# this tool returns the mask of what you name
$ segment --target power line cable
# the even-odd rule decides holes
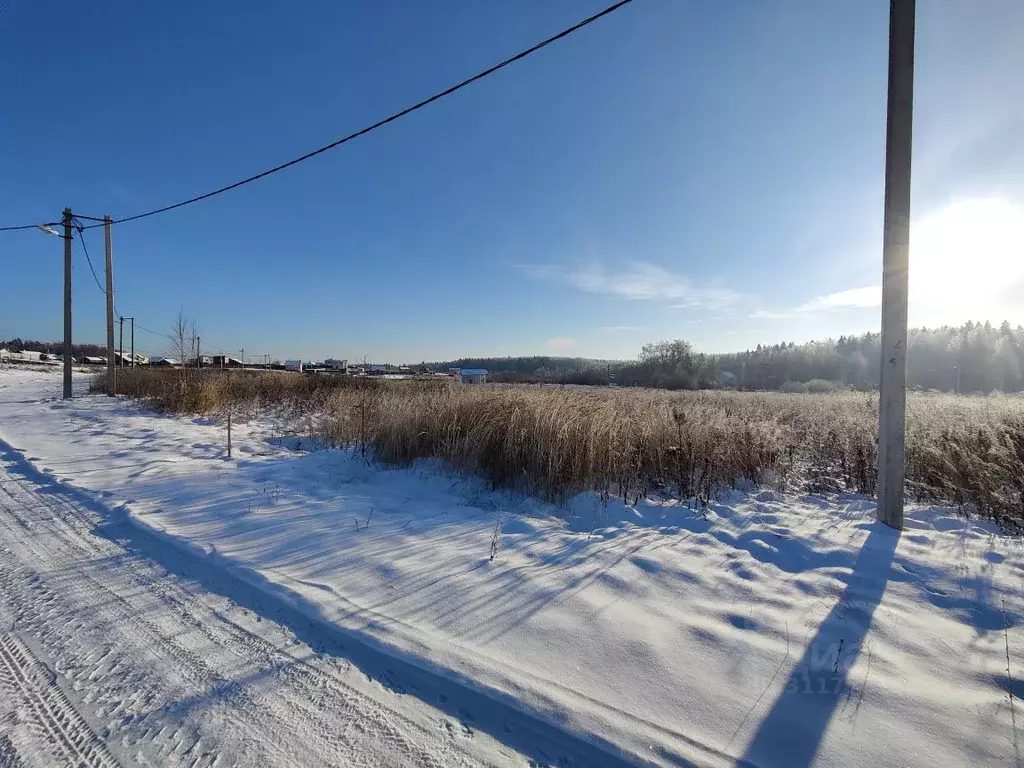
[[[560,32],[450,87],[366,127],[312,151],[236,182],[174,204],[131,216],[116,219],[111,223],[118,224],[138,220],[186,206],[232,190],[288,168],[369,133],[383,126],[400,119],[464,88],[524,58],[549,45],[562,39],[626,5],[633,0],[619,0],[619,1]],[[0,228],[1,231],[28,229],[38,226],[34,224]],[[101,222],[86,228],[103,226]]]
[[[74,225],[77,232],[91,272],[95,282],[98,288],[105,297],[106,291],[101,284],[92,263],[83,234],[83,230],[87,228],[82,225],[76,216]],[[150,330],[137,323],[134,323],[135,328],[143,331],[170,339],[170,335]],[[115,315],[119,318],[124,317],[114,306]]]
[[[136,322],[135,324],[135,328],[154,335],[163,337],[168,339],[173,340],[173,337],[168,334],[152,330],[143,326]]]
[[[92,263],[83,234],[84,227],[79,223],[76,227],[90,270],[98,288],[105,297],[106,295],[106,291],[100,282]]]
[[[59,226],[63,222],[45,222],[40,224],[35,224],[0,227],[0,232],[7,231],[13,231],[33,229],[41,227],[48,227]]]

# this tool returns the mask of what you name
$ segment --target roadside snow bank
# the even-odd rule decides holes
[[[375,467],[346,451],[298,452],[268,424],[241,425],[234,430],[235,459],[225,459],[223,428],[205,421],[157,416],[134,404],[98,396],[60,402],[58,377],[45,372],[5,371],[0,373],[0,436],[42,470],[94,494],[110,509],[121,505],[138,522],[210,555],[258,584],[293,596],[297,606],[419,664],[429,666],[547,717],[561,727],[616,746],[637,762],[663,765],[748,763],[761,766],[876,764],[1006,764],[1016,758],[1009,692],[1019,666],[1024,610],[1024,548],[986,524],[959,519],[948,510],[912,506],[902,536],[874,522],[874,502],[860,498],[782,497],[769,492],[724,497],[703,514],[678,503],[602,504],[590,496],[578,497],[564,511],[445,475],[438,466],[423,462],[406,471]],[[497,556],[489,559],[496,522],[500,529]]]

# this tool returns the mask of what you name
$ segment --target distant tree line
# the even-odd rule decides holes
[[[0,348],[19,352],[23,351],[42,352],[61,354],[63,350],[63,342],[44,342],[14,338],[6,341],[0,341]],[[79,358],[85,356],[105,356],[107,351],[105,346],[90,344],[72,344],[72,357]]]
[[[443,362],[421,364],[418,368],[441,371],[451,368],[487,368],[491,382],[639,386],[673,389],[727,388],[802,391],[822,391],[839,387],[871,389],[878,386],[880,362],[880,336],[876,332],[800,344],[757,345],[756,349],[720,354],[699,353],[685,340],[661,341],[645,344],[635,360],[617,361],[575,357],[539,356],[492,358],[465,358]],[[999,326],[969,322],[962,326],[912,329],[908,339],[908,387],[961,392],[1024,392],[1024,328],[1004,322]],[[61,352],[61,342],[41,342],[17,338],[0,342],[0,347],[15,351]],[[93,344],[74,344],[73,356],[105,356],[105,347]]]
[[[644,345],[636,360],[618,361],[542,356],[503,358],[471,358],[424,365],[437,371],[452,367],[488,368],[490,381],[662,387],[667,389],[728,388],[803,391],[823,391],[839,387],[874,388],[878,385],[880,362],[880,336],[875,332],[799,344],[758,345],[756,349],[722,354],[698,353],[684,340],[652,342]],[[908,387],[963,392],[1024,392],[1024,328],[1004,322],[999,326],[969,322],[963,326],[911,329],[908,340]]]
[[[908,386],[912,388],[967,392],[1024,392],[1024,328],[1004,322],[999,326],[969,322],[962,326],[912,329],[908,336],[907,359]],[[871,389],[878,386],[880,366],[880,334],[867,333],[859,336],[849,336],[797,345],[791,343],[765,346],[745,352],[715,355],[720,369],[734,374],[738,386],[744,388],[781,389],[793,384],[822,380],[845,386]]]

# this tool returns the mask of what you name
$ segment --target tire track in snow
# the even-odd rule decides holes
[[[84,591],[105,601],[109,609],[119,608],[114,623],[130,627],[130,633],[137,636],[134,645],[148,649],[157,658],[170,659],[188,687],[210,694],[228,692],[236,714],[232,714],[232,727],[246,734],[245,741],[259,743],[272,752],[276,763],[316,762],[316,751],[310,751],[306,741],[321,742],[328,738],[336,740],[338,723],[349,725],[352,721],[356,702],[348,693],[347,686],[338,688],[333,697],[324,697],[322,675],[307,664],[296,664],[295,658],[279,652],[275,653],[257,636],[228,621],[203,621],[195,618],[196,606],[187,604],[156,573],[137,594],[154,592],[160,597],[161,607],[173,610],[187,631],[195,632],[197,645],[206,642],[208,648],[225,648],[249,668],[273,672],[275,679],[284,678],[307,695],[267,701],[267,697],[252,695],[246,687],[230,681],[203,658],[180,642],[170,643],[153,623],[143,617],[145,607],[121,596],[94,577],[87,567],[75,572],[75,583],[67,589]],[[104,538],[74,535],[74,525],[68,526],[68,518],[55,511],[53,517],[40,519],[48,540],[61,539],[101,562],[109,559],[111,544]],[[398,729],[388,723],[389,718],[379,716],[367,700],[359,713],[361,720],[371,719],[380,730],[378,736],[407,755],[415,751]],[[308,738],[287,748],[277,743],[276,734],[285,733],[298,723]],[[85,525],[90,524],[70,505],[65,512]],[[444,765],[422,754],[422,765]],[[50,494],[43,504],[52,507],[56,497]],[[348,706],[337,707],[339,698]]]
[[[117,543],[93,533],[98,518],[63,495],[59,487],[40,486],[9,472],[0,486],[0,511],[5,535],[0,546],[0,603],[7,602],[21,631],[34,634],[47,656],[58,659],[66,678],[107,727],[104,738],[130,761],[146,757],[162,764],[212,765],[239,761],[248,764],[309,764],[453,766],[495,763],[467,756],[465,739],[443,739],[443,722],[411,719],[349,685],[360,674],[342,668],[343,662],[319,657],[278,626],[280,637],[270,639],[239,624],[236,606],[210,606],[220,598],[198,595],[154,564],[129,553]],[[81,633],[104,640],[91,645],[73,640]],[[124,680],[130,681],[132,691],[124,691]]]
[[[30,710],[33,724],[56,751],[55,756],[64,756],[70,765],[88,768],[118,768],[118,764],[64,694],[48,676],[39,669],[39,664],[28,649],[12,634],[0,635],[0,683],[14,696],[19,698]]]

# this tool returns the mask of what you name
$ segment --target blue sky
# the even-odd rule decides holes
[[[888,5],[884,0],[637,0],[608,18],[443,101],[309,162],[215,199],[113,230],[117,307],[149,328],[166,331],[180,307],[213,345],[254,354],[408,361],[483,354],[562,354],[628,358],[648,339],[684,337],[709,352],[878,329]],[[86,215],[131,215],[220,186],[332,140],[462,79],[602,8],[604,0],[269,2],[228,3],[36,2],[12,0],[0,13],[0,225],[58,218],[65,204]],[[931,324],[1024,318],[1024,167],[1024,5],[1017,0],[918,2],[911,321]],[[61,241],[30,231],[0,235],[0,336],[58,338],[61,334]],[[103,299],[75,242],[75,340],[103,341]],[[94,264],[102,260],[101,229],[85,233]],[[137,347],[165,351],[165,340],[139,332]]]

